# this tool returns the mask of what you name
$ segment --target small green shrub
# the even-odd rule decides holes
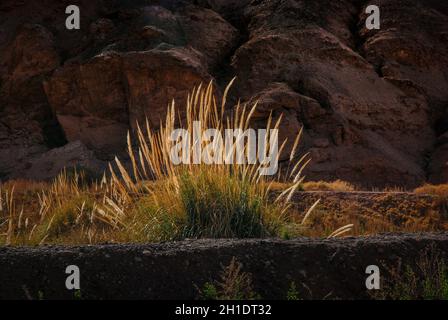
[[[203,301],[204,300],[218,300],[218,293],[217,289],[215,285],[209,282],[208,282],[206,283],[205,283],[203,288],[201,291]]]
[[[81,290],[75,290],[74,293],[74,299],[77,300],[81,300],[83,299],[82,295]]]
[[[242,271],[243,265],[233,257],[229,265],[222,268],[219,281],[205,283],[202,289],[199,290],[200,297],[205,300],[249,300],[260,299],[259,295],[254,292],[252,286],[252,275]]]
[[[388,281],[383,281],[381,290],[376,291],[372,293],[374,299],[405,300],[448,300],[448,267],[438,251],[432,247],[427,249],[420,255],[414,268],[409,265],[402,266],[400,265],[388,270]]]
[[[295,282],[294,281],[292,282],[291,283],[287,293],[286,299],[292,301],[296,300],[300,300],[299,298],[299,294],[297,290]]]

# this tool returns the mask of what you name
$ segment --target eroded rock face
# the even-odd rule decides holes
[[[184,105],[188,94],[194,86],[198,86],[201,83],[208,83],[212,78],[203,67],[198,52],[190,48],[171,48],[166,50],[154,49],[150,51],[144,52],[129,53],[124,56],[123,73],[126,80],[128,104],[131,128],[135,128],[137,122],[143,123],[147,117],[152,127],[158,127],[161,120],[165,120],[165,113],[169,104],[174,100],[180,105]]]
[[[431,181],[438,183],[445,183],[448,179],[448,131],[446,133],[439,137],[436,143],[435,150],[432,154],[431,161],[430,159],[429,173]]]
[[[58,144],[58,132],[50,129],[56,125],[50,107],[46,101],[45,93],[43,89],[42,82],[52,71],[59,66],[60,60],[59,55],[56,49],[53,36],[49,30],[38,24],[25,24],[17,29],[17,33],[10,43],[0,51],[1,60],[0,67],[0,148],[1,152],[0,161],[0,179],[29,158]],[[50,137],[53,133],[56,137]]]
[[[448,96],[448,6],[436,1],[397,0],[369,1],[381,8],[381,30],[368,30],[364,27],[366,1],[350,0],[317,1],[299,0],[246,1],[201,0],[127,1],[80,1],[82,30],[70,32],[64,28],[65,6],[57,1],[18,2],[7,0],[0,5],[0,79],[0,149],[0,178],[16,176],[18,168],[43,153],[67,142],[81,141],[98,159],[107,160],[124,151],[126,133],[147,117],[152,126],[157,126],[172,98],[179,104],[183,103],[189,90],[200,83],[214,79],[220,89],[236,74],[237,79],[230,95],[252,102],[259,99],[259,108],[255,116],[256,125],[264,122],[272,110],[274,118],[285,115],[279,136],[292,142],[299,128],[304,127],[303,151],[310,150],[313,160],[306,174],[308,179],[342,179],[368,187],[394,185],[412,187],[426,181],[443,182],[448,181],[446,134],[448,130],[447,114]]]
[[[433,100],[446,101],[447,95],[442,93],[445,89],[435,90],[426,79],[412,80],[410,71],[430,77],[442,88],[448,84],[441,75],[446,75],[448,65],[443,58],[434,63],[419,54],[431,47],[433,51],[442,56],[447,48],[445,44],[433,41],[439,33],[443,34],[448,30],[447,16],[428,7],[423,8],[416,3],[397,4],[394,0],[384,4],[382,29],[378,32],[366,32],[363,27],[363,6],[357,6],[350,1],[313,2],[309,1],[275,1],[271,2],[254,2],[245,9],[246,19],[250,21],[248,28],[250,33],[248,41],[238,48],[232,60],[232,66],[240,78],[248,79],[239,87],[241,96],[250,96],[269,86],[273,79],[287,83],[293,90],[318,102],[322,110],[317,118],[311,119],[303,113],[298,117],[304,125],[311,140],[313,161],[308,173],[315,178],[343,177],[348,180],[374,185],[395,184],[400,180],[406,185],[415,185],[425,180],[426,155],[432,152],[435,135],[432,125],[431,113],[436,106]],[[433,19],[432,28],[410,30],[413,36],[408,40],[415,48],[410,48],[400,43],[402,37],[408,35],[405,24],[423,9]],[[404,72],[392,79],[381,74],[373,56],[387,61]],[[401,50],[415,53],[413,59],[399,60]],[[384,32],[385,48],[375,47],[375,38],[380,38]],[[391,21],[401,20],[401,15],[406,15],[398,25]],[[414,40],[420,37],[427,40],[422,43]],[[399,7],[406,7],[405,11],[400,11]],[[326,123],[323,128],[318,123]]]

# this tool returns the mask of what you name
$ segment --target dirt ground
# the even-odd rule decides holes
[[[192,240],[151,245],[137,244],[84,246],[0,247],[0,299],[75,299],[77,294],[65,288],[66,277],[65,270],[68,265],[79,266],[81,277],[81,298],[86,299],[199,299],[198,288],[202,288],[205,283],[219,278],[220,271],[235,257],[243,266],[242,271],[250,273],[253,281],[253,289],[262,299],[285,299],[292,282],[296,283],[299,299],[366,299],[370,297],[365,285],[367,265],[378,265],[383,271],[383,266],[395,266],[400,260],[403,264],[413,266],[417,257],[425,248],[434,247],[444,258],[448,257],[448,233],[427,233],[423,234],[388,234],[371,237],[351,237],[342,239],[322,240],[305,238],[290,240],[267,239],[239,240]]]
[[[327,233],[344,224],[355,224],[350,234],[355,236],[389,232],[397,233],[408,232],[431,232],[448,231],[448,209],[446,201],[434,195],[405,192],[374,192],[364,191],[346,192],[324,191],[309,191],[305,192],[298,192],[294,197],[298,213],[305,213],[320,198],[320,202],[311,216],[311,232],[306,236],[314,236]]]

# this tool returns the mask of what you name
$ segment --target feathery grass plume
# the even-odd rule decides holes
[[[348,224],[336,230],[328,236],[328,238],[332,238],[337,237],[348,232],[352,229],[354,225],[352,224]]]

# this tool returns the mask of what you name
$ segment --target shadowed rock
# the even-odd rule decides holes
[[[136,121],[142,121],[147,117],[153,126],[157,127],[168,103],[174,98],[179,106],[183,104],[189,90],[200,83],[214,79],[219,91],[235,74],[237,78],[229,100],[261,101],[255,122],[263,123],[272,108],[275,118],[284,113],[285,119],[280,138],[288,137],[291,144],[299,127],[303,125],[305,130],[302,151],[310,150],[313,160],[306,173],[309,179],[343,179],[366,187],[395,185],[413,187],[426,181],[447,182],[448,169],[445,136],[448,129],[445,119],[448,102],[448,13],[446,5],[436,1],[405,1],[387,0],[368,3],[379,5],[381,10],[381,30],[365,29],[365,2],[356,0],[317,1],[299,0],[250,1],[190,0],[142,2],[138,1],[81,1],[81,31],[65,30],[65,8],[63,3],[36,1],[32,3],[7,0],[0,5],[0,120],[0,178],[20,174],[19,168],[32,157],[65,143],[80,140],[100,158],[106,160],[124,151],[127,130],[134,131]]]

